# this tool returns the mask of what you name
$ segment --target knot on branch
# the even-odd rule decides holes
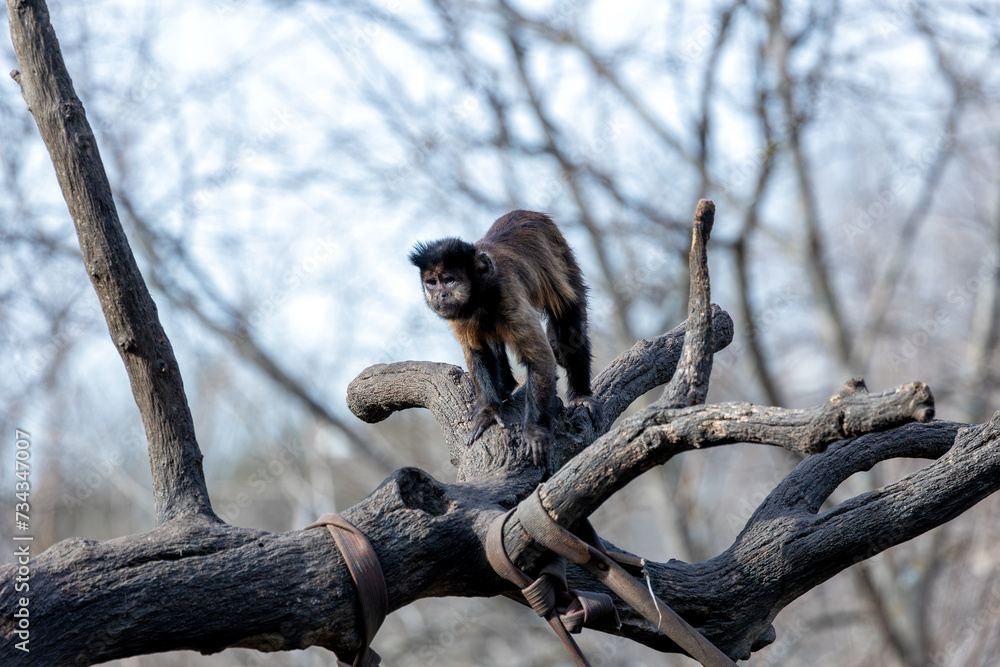
[[[935,414],[933,397],[928,386],[920,382],[914,382],[902,385],[891,391],[877,396],[870,396],[863,379],[855,378],[845,384],[842,390],[830,400],[830,406],[838,412],[838,426],[843,437],[854,437],[868,433],[898,426],[908,421],[929,422]]]
[[[427,472],[415,467],[405,467],[396,471],[389,479],[395,483],[399,500],[402,506],[409,509],[422,511],[432,516],[439,516],[444,514],[448,511],[449,501],[444,488],[442,484]]]
[[[60,113],[65,121],[71,122],[84,115],[82,103],[78,98],[74,100],[65,100],[60,105]]]

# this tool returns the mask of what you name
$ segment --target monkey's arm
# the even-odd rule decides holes
[[[482,341],[479,347],[466,346],[465,351],[466,363],[475,388],[476,399],[471,412],[472,425],[467,443],[469,446],[478,439],[494,421],[502,427],[506,428],[501,415],[501,404],[509,395],[501,371],[500,361],[494,346]],[[507,355],[504,348],[503,354]]]

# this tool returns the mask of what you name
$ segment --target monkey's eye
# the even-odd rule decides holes
[[[437,284],[437,279],[435,278],[430,278],[425,281],[425,285],[428,287],[432,288],[436,286]]]
[[[452,276],[447,276],[442,278],[442,282],[446,285],[449,286],[453,285],[456,281],[454,277]]]

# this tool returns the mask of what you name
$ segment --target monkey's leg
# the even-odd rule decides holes
[[[506,364],[507,372],[513,379],[504,349],[503,361],[497,357],[495,345],[484,344],[480,347],[466,350],[466,359],[475,389],[476,397],[470,417],[472,421],[471,430],[466,445],[470,445],[482,435],[494,421],[506,429],[501,414],[501,403],[510,395],[506,387],[501,364]]]
[[[516,351],[520,361],[527,368],[527,378],[525,392],[524,434],[532,453],[533,462],[537,465],[547,465],[549,453],[552,445],[554,424],[553,419],[556,391],[556,362],[553,351],[539,326],[535,325],[536,331],[522,331],[523,336],[521,340],[516,341]]]
[[[560,319],[549,317],[549,335],[556,358],[567,371],[567,398],[570,406],[584,406],[591,414],[595,427],[599,429],[602,425],[602,407],[599,401],[593,397],[591,386],[591,367],[592,357],[590,340],[588,335],[585,303],[579,303],[567,309]]]

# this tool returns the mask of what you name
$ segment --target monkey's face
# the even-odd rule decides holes
[[[468,303],[472,293],[472,288],[469,278],[465,272],[458,268],[438,265],[422,271],[421,276],[426,300],[429,306],[444,319],[458,319]]]

